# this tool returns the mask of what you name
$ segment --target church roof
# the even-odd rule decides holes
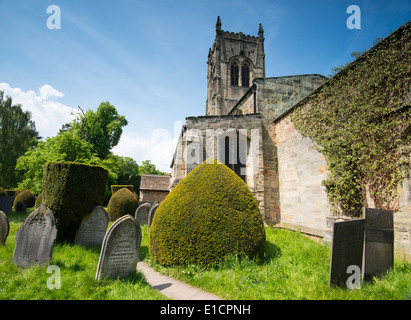
[[[140,190],[161,191],[169,191],[170,181],[170,176],[168,175],[155,175],[143,174],[141,177]]]

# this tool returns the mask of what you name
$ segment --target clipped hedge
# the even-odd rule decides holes
[[[122,188],[115,192],[111,197],[107,207],[107,211],[110,221],[114,221],[123,216],[129,214],[133,216],[138,206],[139,201],[135,193],[131,191],[127,188]]]
[[[190,172],[167,196],[161,203],[157,210],[152,223],[148,237],[148,248],[155,261],[164,265],[186,264],[194,262],[206,265],[232,254],[244,254],[250,257],[261,256],[265,250],[265,229],[257,203],[248,186],[233,171],[223,164],[219,163],[211,164],[203,163]]]
[[[5,191],[7,196],[11,196],[15,197],[22,191],[19,189],[5,189]]]
[[[94,207],[103,203],[106,184],[108,174],[108,170],[103,167],[79,163],[62,161],[60,162],[46,162],[43,168],[43,180],[42,193],[43,201],[53,213],[56,221],[58,232],[56,240],[60,242],[72,242],[83,217],[90,213]]]
[[[35,206],[35,200],[36,200],[34,195],[30,190],[26,189],[17,194],[14,199],[13,204],[13,205],[16,209],[16,206],[19,201],[23,202],[26,207],[27,208],[31,208]]]

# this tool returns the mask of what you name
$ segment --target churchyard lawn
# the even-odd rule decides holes
[[[259,260],[251,260],[246,258],[230,257],[219,263],[208,267],[193,265],[165,268],[152,261],[147,248],[147,227],[142,225],[142,239],[140,253],[141,257],[156,270],[227,299],[308,299],[312,300],[325,299],[385,299],[411,299],[411,264],[399,259],[395,259],[394,268],[385,276],[372,283],[361,283],[361,289],[329,288],[330,247],[308,238],[297,232],[277,229],[270,227],[266,228],[266,250],[264,258]],[[39,299],[129,299],[146,300],[167,298],[150,287],[139,272],[123,280],[114,280],[108,279],[94,281],[99,257],[99,250],[72,245],[55,244],[51,262],[41,267],[35,266],[26,269],[22,269],[11,263],[15,242],[15,235],[18,228],[33,209],[29,209],[27,214],[16,213],[13,211],[10,217],[10,233],[4,246],[0,246],[0,300]],[[60,270],[60,288],[55,288],[54,271],[48,270],[48,266],[58,266]]]

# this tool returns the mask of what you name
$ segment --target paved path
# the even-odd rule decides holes
[[[223,300],[222,298],[206,292],[198,288],[193,287],[181,281],[165,276],[154,270],[150,267],[144,262],[140,261],[137,265],[137,269],[144,274],[146,281],[155,289],[159,290],[163,294],[175,300]]]

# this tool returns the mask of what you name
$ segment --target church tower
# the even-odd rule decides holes
[[[206,115],[227,115],[234,106],[248,90],[252,84],[253,79],[265,77],[264,31],[261,24],[259,25],[258,36],[253,36],[245,35],[241,32],[237,33],[225,31],[221,29],[222,24],[219,16],[216,25],[216,36],[214,44],[209,50],[208,58],[207,91]]]

